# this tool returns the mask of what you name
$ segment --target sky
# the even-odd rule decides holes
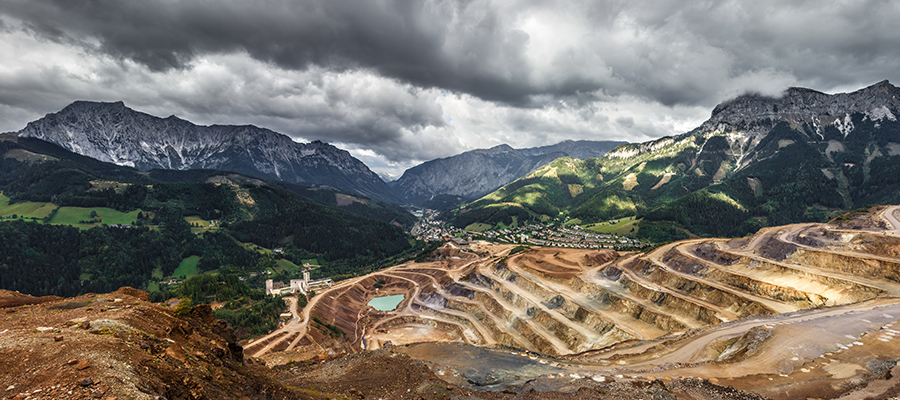
[[[569,139],[643,141],[689,131],[707,119],[714,105],[748,92],[777,96],[792,85],[833,93],[853,91],[886,79],[900,83],[900,1],[756,1],[614,0],[605,1],[473,0],[137,0],[2,0],[0,10],[0,132],[18,131],[30,122],[78,100],[123,101],[128,107],[162,117],[175,115],[198,124],[251,124],[275,130],[302,142],[322,140],[349,151],[375,171],[398,176],[407,168],[428,160],[505,143],[517,148],[546,145]]]

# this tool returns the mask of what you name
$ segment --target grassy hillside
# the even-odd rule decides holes
[[[171,273],[174,278],[183,279],[195,275],[199,274],[198,265],[200,260],[200,256],[193,255],[182,260],[179,264],[177,268]]]
[[[638,233],[640,221],[632,217],[623,218],[604,222],[595,223],[583,226],[584,229],[597,233],[602,233],[619,235],[624,236],[633,236]]]
[[[587,224],[632,216],[641,218],[635,231],[640,236],[665,240],[683,237],[690,232],[702,235],[731,236],[747,234],[761,227],[807,221],[824,221],[842,211],[870,204],[897,202],[900,192],[900,123],[886,119],[875,123],[862,114],[853,114],[854,131],[846,137],[832,125],[817,128],[780,122],[764,134],[751,135],[740,132],[703,132],[698,130],[682,135],[645,143],[620,146],[602,158],[586,160],[559,159],[504,187],[453,212],[450,219],[458,226],[496,225],[511,222],[514,216],[520,221],[567,216]]]
[[[116,224],[135,224],[138,220],[138,216],[142,211],[139,209],[126,212],[123,212],[103,207],[86,208],[78,207],[60,207],[55,212],[49,222],[52,224],[74,225],[79,224],[83,225],[88,224],[105,224],[109,225]]]
[[[0,192],[0,217],[7,219],[35,219],[42,220],[50,215],[50,213],[58,207],[50,203],[40,202],[34,202],[26,201],[10,204],[10,198]]]

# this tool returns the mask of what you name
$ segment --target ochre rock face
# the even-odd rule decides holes
[[[55,296],[47,296],[37,297],[10,291],[0,290],[0,309],[25,305],[39,304],[52,301],[60,300],[62,298]]]
[[[143,301],[148,301],[150,300],[148,292],[130,287],[126,286],[120,288],[112,294],[135,297]]]

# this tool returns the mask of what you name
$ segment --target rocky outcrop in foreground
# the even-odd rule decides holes
[[[209,305],[195,307],[182,316],[175,316],[172,308],[150,303],[146,292],[127,288],[108,294],[89,294],[70,299],[42,298],[39,304],[13,306],[2,309],[3,320],[0,329],[0,397],[16,399],[82,399],[93,398],[116,399],[296,399],[302,398],[266,376],[267,369],[244,358],[233,332],[225,322],[213,319]],[[0,299],[25,299],[31,297],[12,292],[2,292]]]

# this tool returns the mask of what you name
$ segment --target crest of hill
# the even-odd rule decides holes
[[[45,300],[30,306],[9,309],[0,340],[4,353],[0,360],[4,373],[0,380],[8,398],[44,398],[63,399],[86,398],[205,398],[228,399],[259,398],[299,399],[306,397],[290,390],[267,376],[268,369],[243,356],[233,330],[223,321],[213,319],[209,305],[198,306],[176,315],[175,309],[149,303],[146,292],[129,288],[123,288],[115,292],[106,294],[88,294],[74,298]],[[0,293],[0,304],[9,296]]]

